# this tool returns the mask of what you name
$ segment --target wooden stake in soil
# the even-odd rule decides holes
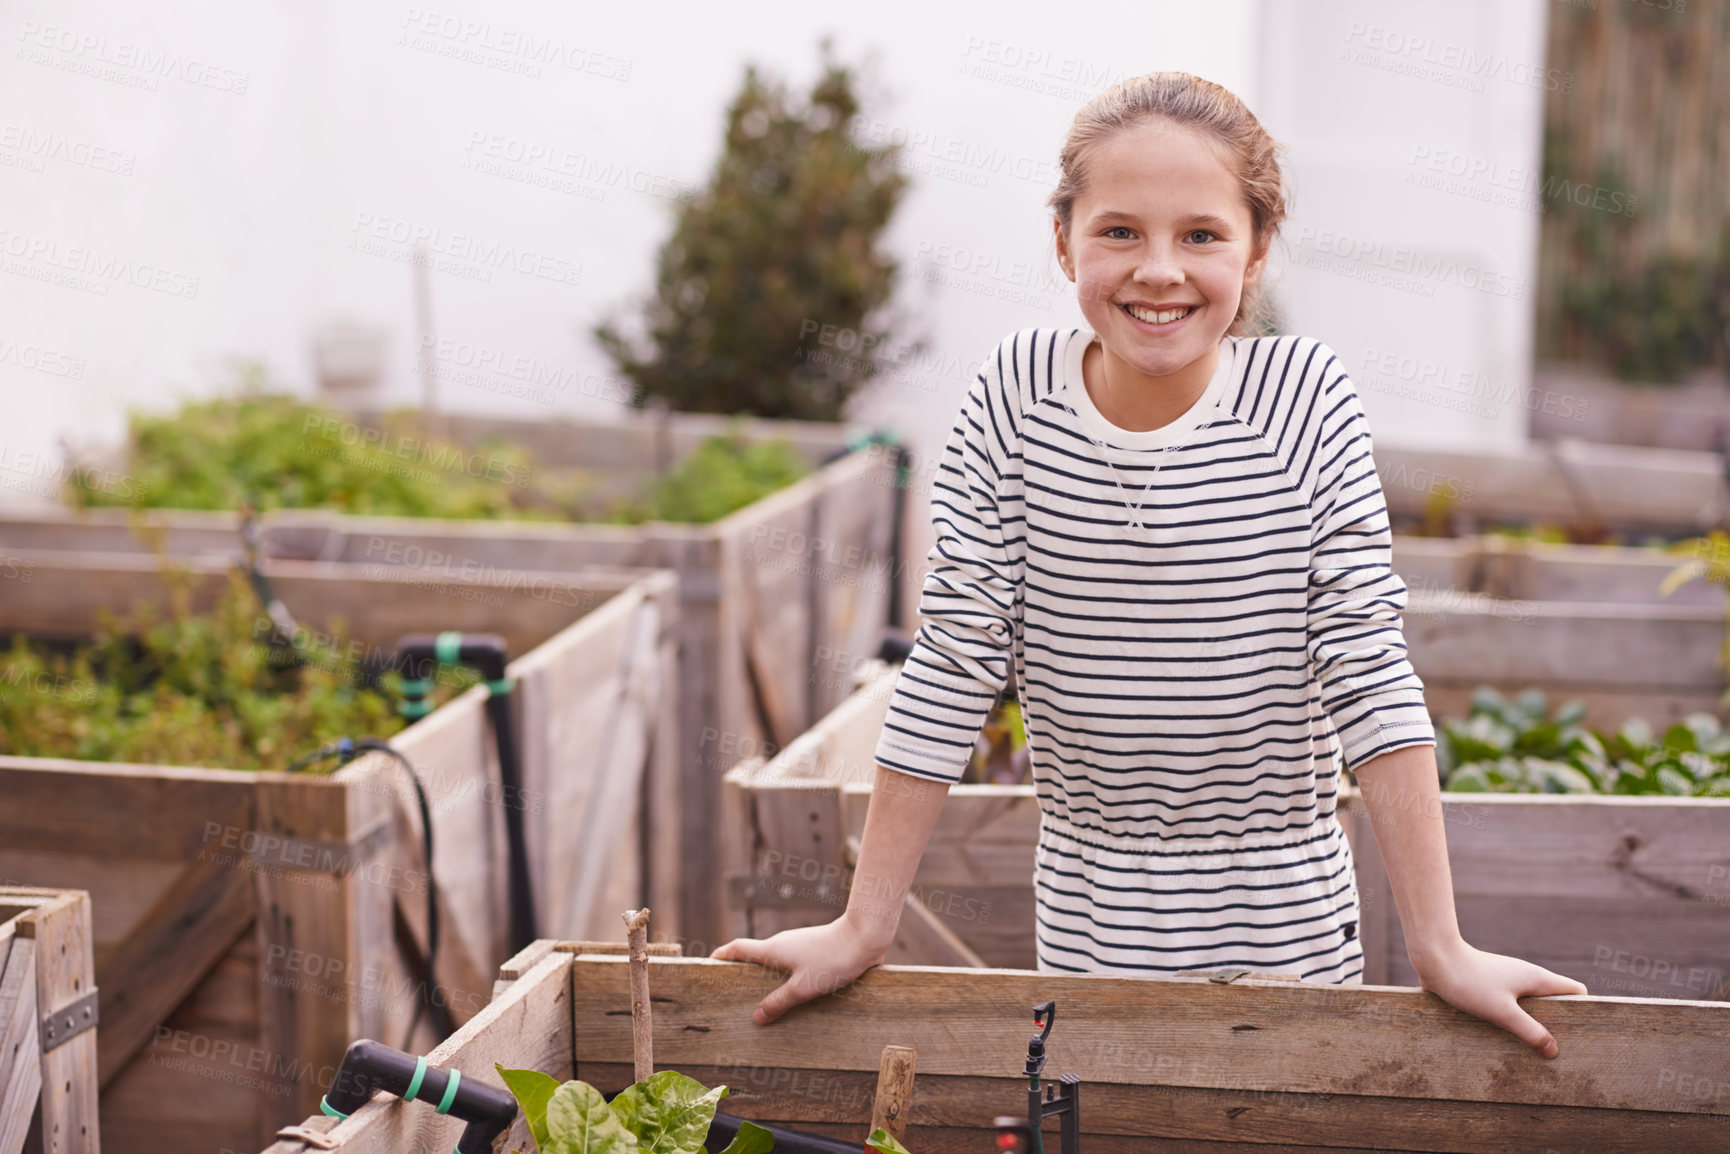
[[[903,1140],[907,1117],[910,1111],[913,1095],[916,1064],[916,1052],[913,1048],[890,1045],[883,1049],[880,1061],[879,1081],[873,1105],[871,1127],[884,1129],[899,1142]]]
[[[623,915],[627,927],[631,992],[634,1071],[635,1081],[641,1081],[653,1074],[652,1018],[647,965],[647,931],[650,909],[630,910]]]

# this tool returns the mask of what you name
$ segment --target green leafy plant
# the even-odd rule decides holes
[[[1510,698],[1489,689],[1477,690],[1466,719],[1445,721],[1437,733],[1437,758],[1445,789],[1457,792],[1656,794],[1675,796],[1730,797],[1730,733],[1710,714],[1694,714],[1657,736],[1643,720],[1631,720],[1614,734],[1597,733],[1584,726],[1585,705],[1568,702],[1549,717],[1545,695],[1534,689]]]
[[[665,477],[655,483],[646,501],[626,508],[616,519],[628,522],[653,520],[689,523],[711,523],[795,482],[810,473],[810,467],[783,438],[753,443],[738,434],[709,437]]]
[[[645,1151],[654,1154],[701,1154],[720,1099],[728,1093],[726,1085],[710,1088],[676,1071],[659,1071],[621,1091],[610,1103],[595,1087],[577,1079],[561,1083],[547,1074],[528,1069],[509,1069],[497,1064],[496,1069],[521,1107],[538,1154],[622,1154],[627,1151]],[[775,1144],[768,1131],[747,1121],[721,1154],[768,1154]]]
[[[235,572],[209,612],[193,613],[189,578],[167,569],[168,610],[165,616],[144,605],[126,619],[104,611],[96,638],[68,649],[14,636],[10,652],[0,653],[0,754],[244,769],[275,769],[343,736],[388,737],[405,726],[395,707],[401,698],[399,677],[387,671],[373,688],[357,682],[355,662],[341,656],[348,644],[339,622],[328,644],[303,638],[291,649],[269,645],[268,621],[249,584]],[[473,674],[454,670],[442,673],[435,701],[474,682]]]
[[[867,1151],[877,1154],[912,1154],[906,1148],[885,1130],[881,1128],[873,1129],[866,1141]]]
[[[117,485],[109,473],[79,468],[68,477],[66,500],[78,507],[119,506],[196,509],[327,508],[353,514],[481,519],[713,522],[809,474],[810,466],[783,437],[753,442],[736,432],[708,438],[664,476],[646,484],[642,496],[602,507],[593,496],[591,478],[581,470],[538,468],[526,448],[494,441],[472,450],[426,436],[415,413],[388,414],[371,440],[359,425],[288,395],[251,390],[232,398],[190,403],[169,416],[131,415],[129,474]]]
[[[803,102],[750,67],[727,113],[724,141],[713,174],[692,199],[677,206],[673,234],[660,253],[654,294],[641,307],[642,340],[633,339],[612,319],[594,328],[596,338],[636,387],[634,404],[658,397],[680,410],[838,421],[848,400],[876,374],[893,341],[884,317],[898,265],[878,244],[907,187],[896,143],[877,145],[854,136],[860,106],[852,70],[835,62],[825,41],[821,74]],[[920,346],[914,341],[896,348],[895,358]]]
[[[328,508],[356,514],[475,518],[562,516],[561,511],[515,482],[535,476],[532,459],[525,450],[498,443],[473,451],[424,435],[414,414],[391,414],[372,440],[348,419],[284,394],[247,389],[237,396],[190,403],[169,415],[130,415],[128,476],[121,485],[96,470],[78,469],[68,477],[67,500],[78,507],[113,506],[232,509],[248,503],[255,508]],[[479,456],[485,475],[472,476],[469,465]]]

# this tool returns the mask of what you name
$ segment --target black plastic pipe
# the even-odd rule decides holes
[[[517,1102],[509,1093],[461,1076],[459,1071],[440,1070],[427,1064],[424,1060],[367,1038],[350,1045],[321,1104],[325,1113],[345,1117],[355,1112],[381,1090],[400,1098],[418,1101],[468,1123],[456,1147],[457,1154],[491,1154],[494,1140],[508,1129],[517,1115]]]
[[[771,1133],[774,1139],[773,1154],[863,1154],[864,1146],[860,1143],[850,1143],[840,1140],[791,1129],[755,1123]],[[723,1150],[738,1132],[744,1119],[717,1112],[705,1141],[705,1147],[712,1154]]]
[[[538,934],[524,827],[522,773],[515,742],[509,695],[514,687],[506,674],[508,659],[503,639],[493,634],[444,633],[407,635],[398,642],[397,655],[408,677],[415,671],[429,668],[435,676],[438,663],[464,664],[480,672],[490,691],[486,706],[495,736],[499,760],[508,854],[509,924],[510,949],[514,953],[536,940]],[[429,691],[432,678],[418,679],[423,692]]]

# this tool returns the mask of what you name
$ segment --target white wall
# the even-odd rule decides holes
[[[1259,0],[1260,115],[1270,132],[1289,148],[1289,170],[1295,191],[1277,292],[1289,328],[1327,341],[1347,362],[1379,443],[1463,447],[1519,444],[1524,441],[1531,382],[1532,326],[1539,219],[1536,202],[1545,85],[1568,85],[1571,79],[1544,67],[1545,8],[1539,0],[1487,0],[1450,4],[1379,0]]]

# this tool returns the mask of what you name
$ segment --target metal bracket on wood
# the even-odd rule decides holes
[[[341,1140],[308,1128],[302,1125],[284,1126],[276,1132],[275,1137],[279,1139],[290,1139],[299,1141],[309,1147],[322,1150],[333,1150],[341,1147]]]
[[[835,881],[809,882],[791,879],[783,880],[763,875],[732,875],[725,878],[731,909],[753,908],[799,910],[818,908],[838,908],[846,906],[847,892]]]
[[[1208,981],[1221,984],[1229,984],[1251,972],[1246,969],[1236,969],[1229,968],[1220,970],[1209,976]]]
[[[41,1022],[41,1051],[46,1054],[83,1033],[96,1027],[98,1022],[98,991],[93,987],[89,992],[65,1006],[44,1016]]]

